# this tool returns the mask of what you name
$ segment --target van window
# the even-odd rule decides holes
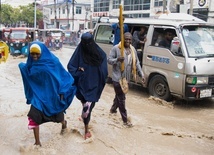
[[[150,45],[155,46],[159,46],[159,43],[160,41],[163,37],[163,28],[155,28],[153,33],[152,40],[152,44]]]
[[[97,33],[95,37],[95,41],[98,43],[101,43],[112,44],[113,38],[112,29],[110,25],[100,25],[97,30]]]
[[[172,39],[176,36],[176,32],[175,29],[167,28],[155,28],[154,31],[152,41],[152,46],[155,46],[165,48],[170,49]]]

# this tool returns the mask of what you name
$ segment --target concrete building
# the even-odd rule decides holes
[[[44,8],[49,9],[48,14],[49,20],[45,22],[44,27],[49,28],[54,27],[67,29],[72,30],[76,30],[88,28],[93,28],[96,22],[102,17],[106,16],[108,18],[113,18],[118,17],[119,13],[119,5],[122,4],[123,6],[123,12],[127,17],[140,18],[146,18],[156,16],[157,13],[166,11],[169,12],[175,12],[186,13],[191,14],[206,21],[210,22],[214,22],[214,0],[137,0],[133,1],[129,0],[73,0],[75,1],[69,0],[42,0]]]
[[[44,4],[43,3],[43,7],[46,11],[45,15],[43,10],[43,15],[48,16],[48,17],[46,21],[44,21],[44,28],[60,28],[68,30],[74,30],[76,31],[80,29],[86,29],[90,28],[91,7],[90,2],[84,1],[83,2],[85,3],[69,0],[46,0]]]
[[[209,22],[214,23],[214,1],[212,0],[193,0],[192,7],[191,4],[191,0],[186,0],[181,4],[180,5],[180,12],[185,13],[191,13],[191,7],[192,9],[192,15],[193,15],[201,19]]]
[[[214,18],[214,1],[212,0],[138,0],[134,1],[128,0],[104,0],[106,1],[100,0],[91,0],[91,4],[92,16],[93,20],[94,20],[101,16],[105,16],[114,17],[119,15],[119,11],[118,9],[120,4],[123,4],[123,14],[124,14],[128,17],[140,18],[145,17],[150,17],[155,16],[157,12],[161,12],[165,11],[170,12],[175,12],[186,13],[190,14],[192,9],[192,14],[197,17],[209,22],[213,22]],[[192,1],[193,3],[190,2]]]

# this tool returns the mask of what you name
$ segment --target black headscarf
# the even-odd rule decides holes
[[[82,34],[81,39],[80,45],[78,46],[80,46],[82,50],[81,50],[83,57],[83,61],[87,64],[95,66],[99,66],[102,62],[103,60],[99,50],[97,49],[99,48],[97,44],[95,43],[93,39],[93,35],[87,32],[87,33]]]

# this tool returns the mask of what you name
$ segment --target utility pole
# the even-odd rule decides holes
[[[192,15],[193,15],[193,0],[190,0],[190,7],[189,14]]]
[[[167,9],[166,11],[166,0],[163,0],[163,13],[166,13]]]
[[[56,27],[57,24],[56,23],[57,19],[56,14],[56,0],[54,0],[54,11],[55,15],[54,24],[55,29]]]
[[[124,3],[124,0],[121,0],[121,4],[123,7]]]
[[[70,29],[69,20],[69,11],[68,4],[68,0],[66,1],[67,11],[67,21],[68,19],[67,27],[68,31]]]
[[[72,30],[74,30],[74,4],[75,0],[72,0],[72,21],[73,19],[72,24]]]
[[[34,2],[34,27],[36,30],[36,0]]]
[[[88,26],[86,26],[87,24],[86,25],[87,21],[87,17],[88,13],[86,9],[85,19],[84,28],[88,28]]]
[[[1,8],[1,0],[0,1],[0,29],[2,24],[1,21],[1,11],[2,13]]]

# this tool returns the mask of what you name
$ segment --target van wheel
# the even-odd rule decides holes
[[[165,78],[163,76],[157,75],[153,77],[149,83],[149,91],[150,95],[154,96],[167,101],[170,101],[172,97],[170,93],[168,85]]]

